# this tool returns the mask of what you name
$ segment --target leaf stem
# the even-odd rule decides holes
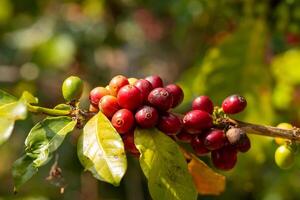
[[[30,112],[36,113],[40,113],[52,116],[64,116],[71,115],[71,111],[67,110],[62,110],[46,108],[37,106],[32,106],[34,105],[27,104],[27,107]]]

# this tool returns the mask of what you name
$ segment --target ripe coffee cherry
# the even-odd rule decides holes
[[[229,143],[234,145],[239,143],[242,139],[244,137],[246,137],[246,135],[245,131],[239,128],[229,128],[231,129],[227,130],[226,135],[227,139],[229,142]]]
[[[153,107],[149,106],[144,106],[139,109],[138,110],[135,115],[135,119],[138,125],[143,128],[150,128],[154,127],[157,123],[159,118],[157,110]]]
[[[102,113],[108,118],[111,118],[120,108],[118,103],[117,98],[111,95],[107,95],[103,97],[102,97],[99,103],[99,108]]]
[[[277,125],[277,128],[279,128],[287,130],[292,130],[293,128],[293,126],[291,124],[287,123],[281,123]],[[289,140],[283,138],[275,137],[275,140],[276,144],[281,145],[287,144],[285,143]]]
[[[191,145],[193,149],[197,156],[201,156],[205,155],[211,151],[204,146],[203,137],[202,137],[199,135],[196,136],[191,140]]]
[[[144,79],[148,81],[152,84],[153,89],[161,87],[163,87],[163,83],[162,79],[158,76],[156,75],[152,75],[154,76],[149,76]]]
[[[149,94],[152,90],[153,89],[151,83],[148,81],[144,79],[139,79],[141,80],[137,80],[134,85],[136,87],[140,90],[142,98],[144,102],[147,101],[148,96]]]
[[[179,140],[181,142],[187,143],[191,143],[192,139],[196,136],[194,135],[189,133],[185,130],[183,129],[175,136],[177,140]]]
[[[211,159],[215,167],[222,170],[227,170],[225,171],[232,169],[235,165],[237,161],[237,153],[236,149],[231,146],[226,146],[222,148],[211,152]]]
[[[184,95],[183,91],[178,85],[174,84],[169,84],[171,85],[168,85],[164,88],[172,95],[173,99],[173,102],[171,107],[174,108],[177,106],[183,101]]]
[[[83,82],[79,77],[75,76],[71,76],[64,80],[64,81],[62,85],[62,92],[63,96],[66,101],[78,100],[81,96],[83,91]]]
[[[130,153],[137,157],[141,154],[139,152],[135,145],[134,140],[134,133],[133,131],[129,131],[129,132],[124,134],[123,136],[122,134],[122,138],[124,145],[125,150]]]
[[[128,81],[130,85],[134,85],[138,80],[137,78],[128,78]]]
[[[223,130],[215,129],[213,129],[208,132],[204,140],[204,144],[207,149],[212,150],[216,150],[221,148],[225,145],[226,139],[225,134]]]
[[[112,120],[112,125],[114,126],[118,133],[123,134],[131,130],[131,129],[134,125],[134,117],[131,111],[127,109],[122,109],[118,111],[113,115],[111,122]]]
[[[119,105],[124,108],[131,110],[135,110],[142,105],[142,99],[140,91],[138,88],[132,85],[126,85],[119,90],[117,97]]]
[[[224,100],[222,104],[223,111],[228,114],[235,114],[240,112],[244,110],[247,105],[247,102],[245,98],[239,95],[231,95]]]
[[[172,105],[173,99],[172,95],[165,89],[163,88],[156,88],[149,93],[148,98],[148,102],[155,107],[161,111],[166,111],[170,109]]]
[[[95,88],[90,91],[89,98],[91,104],[95,106],[98,106],[100,100],[103,96],[110,95],[110,91],[107,89],[103,87],[97,87]]]
[[[175,135],[180,131],[182,127],[182,123],[180,119],[180,118],[173,114],[168,112],[161,114],[158,124],[158,129],[163,132],[167,134],[168,135]]]
[[[214,107],[213,103],[209,97],[207,96],[200,96],[196,98],[195,98],[193,102],[192,103],[192,109],[195,110],[200,110],[208,112],[210,114],[212,114],[213,113]]]
[[[185,115],[183,119],[184,128],[190,133],[193,134],[197,134],[201,132],[201,130],[211,128],[213,124],[213,121],[211,116],[207,112],[199,110],[192,110]]]
[[[288,169],[292,167],[294,163],[294,153],[291,147],[287,145],[280,145],[275,152],[275,161],[279,168],[280,167],[282,169]]]
[[[110,82],[109,85],[109,87],[111,95],[116,96],[117,96],[119,90],[124,86],[129,84],[129,83],[128,79],[124,76],[120,75],[116,75],[118,76],[113,77]]]
[[[249,150],[251,147],[251,143],[249,137],[245,134],[246,135],[242,135],[244,136],[240,138],[240,140],[236,145],[237,150],[240,152],[244,153],[248,151],[249,151]]]

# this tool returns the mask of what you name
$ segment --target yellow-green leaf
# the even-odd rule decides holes
[[[127,161],[123,143],[121,138],[108,119],[100,112],[89,120],[85,126],[83,130],[82,139],[82,153],[85,157],[89,159],[88,165],[83,162],[86,169],[91,171],[91,167],[96,170],[97,174],[96,178],[112,184],[116,186],[119,184],[126,171],[127,167]],[[102,177],[103,179],[98,178]]]
[[[17,98],[0,89],[0,107],[3,105],[17,101]]]

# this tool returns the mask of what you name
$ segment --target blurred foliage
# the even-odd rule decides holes
[[[220,104],[223,98],[232,93],[240,93],[246,97],[249,105],[247,111],[237,117],[252,122],[275,125],[280,122],[289,122],[300,127],[300,0],[179,0],[161,1],[139,0],[61,0],[25,0],[0,0],[0,88],[19,96],[26,89],[39,97],[41,104],[51,107],[63,101],[60,89],[61,81],[69,75],[78,75],[86,80],[86,89],[82,104],[87,106],[87,95],[90,88],[99,85],[105,85],[113,75],[122,74],[132,77],[142,77],[154,73],[162,76],[166,82],[178,81],[185,91],[186,97],[183,105],[177,110],[183,112],[189,109],[191,100],[199,94],[209,94],[216,104]],[[31,118],[19,123],[10,141],[0,148],[1,161],[0,168],[0,199],[149,199],[145,180],[136,159],[130,157],[128,169],[120,188],[115,188],[105,183],[95,181],[89,174],[83,173],[76,155],[75,148],[79,131],[69,137],[59,151],[60,157],[59,162],[68,185],[64,195],[60,195],[58,189],[44,180],[49,171],[51,163],[42,169],[15,197],[12,193],[12,181],[11,172],[12,164],[22,153],[23,142],[32,125],[41,120],[42,116],[31,116]],[[224,174],[228,177],[226,192],[217,197],[198,197],[202,199],[248,199],[281,200],[298,199],[300,192],[300,182],[299,178],[300,158],[295,167],[288,171],[279,170],[275,165],[273,158],[276,145],[271,139],[251,136],[253,147],[249,153],[239,156],[238,166],[232,171]]]

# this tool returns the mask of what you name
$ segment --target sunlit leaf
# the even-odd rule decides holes
[[[11,95],[0,89],[0,107],[3,105],[17,101],[17,98]]]
[[[20,99],[26,101],[26,103],[33,104],[37,104],[38,102],[38,98],[33,96],[32,94],[27,91],[24,91],[22,94],[22,95]]]
[[[151,195],[154,200],[190,200],[197,199],[197,192],[193,182],[193,180],[188,170],[187,164],[185,159],[177,144],[169,137],[155,129],[136,129],[135,134],[135,143],[141,154],[140,159],[140,164],[143,171],[148,180],[148,187]]]
[[[84,166],[87,170],[95,169],[97,176],[95,177],[117,186],[119,184],[126,171],[127,167],[127,161],[123,143],[121,138],[117,131],[113,127],[109,120],[100,112],[89,120],[85,126],[83,131],[82,140],[82,154],[90,160],[87,162],[83,162]],[[82,161],[83,156],[80,156]],[[92,171],[93,175],[95,173]],[[100,177],[104,179],[98,178]]]
[[[2,144],[10,137],[14,127],[14,120],[3,118],[0,117],[0,145]]]

